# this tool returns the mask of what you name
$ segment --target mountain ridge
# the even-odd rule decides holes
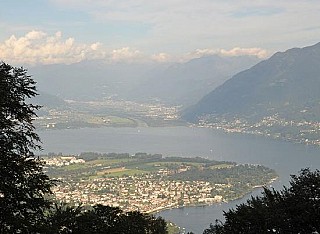
[[[201,98],[203,93],[208,93],[212,89],[239,71],[255,64],[260,60],[254,57],[246,56],[231,58],[215,56],[208,56],[190,60],[184,63],[147,63],[143,64],[135,63],[126,63],[108,64],[103,61],[84,61],[79,63],[67,65],[60,64],[35,67],[30,69],[38,84],[38,88],[43,91],[60,97],[64,99],[87,100],[100,100],[104,98],[114,97],[121,99],[149,102],[156,100],[169,104],[194,104]]]
[[[182,116],[189,121],[196,122],[200,116],[209,114],[214,115],[244,116],[248,118],[260,118],[263,116],[278,113],[285,116],[291,116],[302,111],[309,112],[309,117],[318,113],[319,111],[320,94],[319,90],[320,84],[320,42],[314,45],[301,48],[293,48],[283,52],[277,52],[268,59],[263,61],[248,69],[238,73],[204,97],[195,105],[185,110]],[[315,117],[318,121],[320,117]]]
[[[195,103],[200,100],[204,93],[209,93],[214,88],[218,86],[238,72],[255,64],[261,60],[255,57],[247,56],[227,57],[223,57],[216,55],[211,55],[193,59],[185,63],[178,63],[170,66],[162,72],[149,79],[139,87],[135,88],[133,98],[140,94],[140,98],[144,99],[157,98],[165,103],[182,105],[187,106]]]

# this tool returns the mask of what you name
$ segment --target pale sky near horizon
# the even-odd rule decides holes
[[[29,0],[2,0],[0,11],[0,60],[17,64],[39,64],[72,63],[84,60],[103,59],[107,61],[156,61],[160,62],[173,61],[181,61],[210,54],[217,54],[229,56],[242,55],[254,55],[264,59],[277,51],[284,51],[293,47],[302,47],[314,44],[320,41],[320,0],[258,0],[254,1],[244,0],[156,0]]]

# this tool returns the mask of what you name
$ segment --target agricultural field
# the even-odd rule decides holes
[[[77,205],[82,204],[86,206],[91,206],[98,204],[120,207],[123,211],[130,211],[137,210],[148,213],[154,213],[166,209],[187,206],[208,205],[219,202],[227,201],[240,198],[257,187],[266,185],[277,178],[275,171],[260,165],[239,165],[233,162],[217,161],[197,157],[193,158],[181,157],[163,157],[159,154],[137,153],[133,155],[126,153],[110,153],[106,154],[87,152],[76,156],[70,155],[58,155],[52,154],[41,157],[46,161],[45,169],[50,177],[58,181],[53,190],[55,198],[60,201]]]

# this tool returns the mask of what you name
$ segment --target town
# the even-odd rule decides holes
[[[222,190],[229,185],[220,185],[212,186],[209,182],[201,181],[174,181],[162,180],[151,174],[152,175],[131,176],[116,178],[101,178],[88,181],[84,180],[77,182],[68,181],[68,183],[62,183],[55,187],[54,192],[58,200],[76,205],[83,204],[88,205],[101,204],[116,207],[120,207],[122,210],[129,211],[137,210],[142,212],[153,213],[165,209],[184,206],[199,205],[206,205],[222,201],[223,197],[218,195],[212,196],[211,191],[216,187]]]
[[[283,118],[276,114],[274,115],[265,117],[258,121],[249,121],[243,118],[237,118],[229,119],[221,117],[215,117],[208,115],[201,118],[198,125],[195,126],[224,130],[224,132],[231,133],[241,133],[257,135],[274,138],[275,139],[280,139],[292,142],[299,143],[314,145],[320,146],[320,122],[303,120],[303,121],[294,120],[290,120]]]
[[[191,159],[181,158],[162,158],[158,155],[148,155],[139,153],[135,156],[112,156],[113,158],[102,157],[87,162],[77,156],[57,156],[46,158],[46,168],[49,174],[60,181],[53,189],[56,199],[67,203],[90,206],[100,204],[119,207],[126,211],[138,210],[142,212],[151,213],[171,208],[187,206],[201,206],[236,199],[251,191],[255,188],[272,182],[277,176],[273,170],[257,165],[237,165],[233,163],[212,161],[200,158]],[[197,177],[206,172],[203,177]]]

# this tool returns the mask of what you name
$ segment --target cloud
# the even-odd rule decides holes
[[[108,62],[138,62],[143,60],[145,56],[139,50],[128,47],[124,47],[107,51],[99,41],[91,44],[79,43],[73,38],[71,37],[64,39],[60,30],[53,35],[49,35],[42,31],[37,31],[33,30],[20,37],[12,36],[0,44],[0,60],[15,64],[28,64],[32,65],[45,64],[57,64],[59,63],[70,64],[86,60],[102,59]]]
[[[259,58],[265,58],[269,55],[267,51],[263,49],[259,48],[244,48],[236,47],[230,50],[226,50],[222,49],[218,53],[224,56],[240,56],[244,55],[251,56],[256,56]]]
[[[63,38],[61,30],[52,35],[50,35],[42,31],[37,31],[33,30],[20,37],[13,35],[0,44],[0,59],[6,62],[17,64],[28,64],[32,65],[45,64],[57,64],[59,63],[70,64],[86,60],[101,59],[108,63],[127,62],[131,63],[156,62],[185,62],[191,59],[217,54],[224,56],[239,56],[243,55],[256,56],[260,58],[265,58],[269,55],[266,50],[259,48],[243,48],[237,47],[229,50],[221,49],[212,49],[208,48],[195,50],[184,54],[169,54],[165,52],[161,52],[156,54],[147,54],[138,49],[127,46],[108,50],[99,42],[88,44],[76,42],[76,41],[73,37]]]
[[[16,64],[49,64],[64,63],[69,64],[81,61],[87,59],[97,59],[105,57],[105,52],[99,48],[101,48],[101,44],[97,42],[97,43],[90,44],[76,43],[74,38],[63,39],[60,30],[53,35],[49,35],[45,32],[33,30],[23,36],[18,38],[14,35],[0,44],[0,58],[5,61]]]
[[[234,48],[229,50],[223,49],[213,49],[211,48],[197,49],[193,51],[179,56],[167,54],[168,53],[161,53],[150,56],[152,60],[158,62],[186,62],[192,59],[215,55],[222,56],[234,57],[237,56],[254,56],[263,59],[267,58],[270,55],[268,51],[264,49],[258,48],[244,48],[236,47]]]
[[[236,47],[234,48],[229,50],[223,49],[213,49],[207,48],[201,49],[197,49],[193,51],[188,53],[180,58],[179,61],[181,62],[185,62],[192,59],[208,56],[212,55],[227,56],[231,57],[238,56],[255,56],[262,59],[266,58],[270,55],[269,54],[266,49],[256,48],[244,48]]]
[[[198,58],[211,55],[216,54],[217,54],[217,50],[211,49],[205,48],[207,49],[197,49],[189,53],[188,53],[184,56],[183,56],[182,60],[188,60],[196,58]]]
[[[172,56],[168,55],[170,54],[164,53],[158,53],[160,54],[155,54],[151,56],[151,59],[154,61],[162,63],[164,62],[168,62],[172,61]]]
[[[246,7],[238,9],[234,12],[232,12],[232,16],[237,18],[252,17],[257,16],[255,17],[267,16],[271,16],[283,13],[285,12],[284,8],[277,7],[273,6],[260,6],[250,7],[246,6]]]
[[[111,54],[111,61],[114,62],[123,62],[121,61],[131,62],[142,59],[143,55],[142,54],[139,50],[132,49],[128,47],[124,47],[122,48],[113,50]]]
[[[320,4],[315,0],[300,1],[296,0],[282,0],[257,1],[245,0],[240,1],[232,0],[225,1],[211,0],[202,0],[198,1],[186,0],[163,0],[159,1],[141,0],[132,1],[128,0],[49,0],[55,6],[83,13],[99,27],[105,23],[104,30],[109,39],[114,33],[115,42],[119,47],[123,44],[155,54],[164,51],[170,51],[170,53],[186,53],[197,48],[231,48],[236,45],[242,48],[257,47],[263,47],[273,51],[284,50],[296,46],[304,46],[316,41],[320,34],[319,29],[308,32],[302,31],[306,27],[318,28]],[[128,34],[134,31],[134,36]],[[150,51],[155,48],[159,48],[159,50]],[[144,26],[148,30],[141,30]],[[113,29],[108,31],[108,27]]]

